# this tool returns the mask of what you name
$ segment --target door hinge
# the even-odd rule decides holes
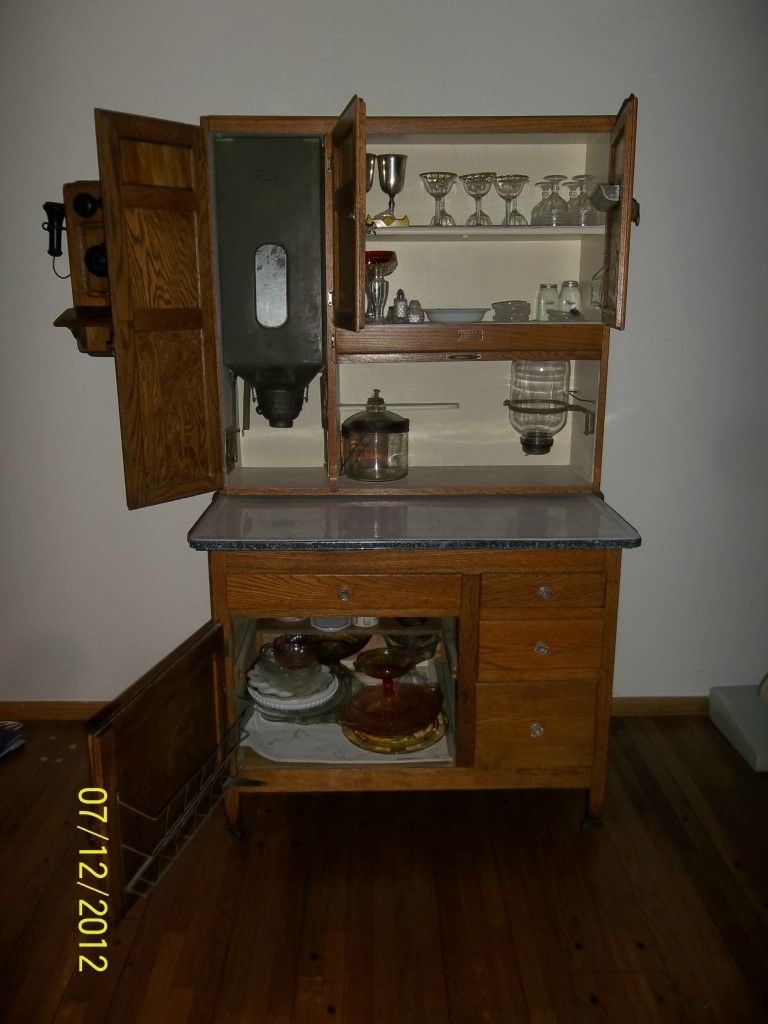
[[[332,171],[333,165],[333,159],[331,155],[326,155],[326,165],[328,172]]]

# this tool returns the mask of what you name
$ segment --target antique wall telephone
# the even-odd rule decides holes
[[[41,226],[49,234],[48,255],[54,259],[54,272],[58,274],[55,267],[55,258],[62,256],[62,232],[67,230],[66,222],[76,219],[80,221],[90,221],[102,207],[101,197],[88,191],[80,191],[71,197],[71,206],[76,218],[67,209],[68,203],[66,194],[64,203],[49,201],[42,204],[48,220]],[[88,273],[98,278],[106,278],[108,273],[106,247],[103,240],[87,245],[82,255],[84,266]],[[72,259],[72,250],[70,246],[70,264]]]

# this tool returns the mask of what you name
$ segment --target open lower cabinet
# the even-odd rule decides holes
[[[209,550],[214,619],[109,706],[91,724],[90,747],[93,785],[106,790],[110,832],[108,874],[113,909],[119,915],[136,895],[146,895],[223,793],[230,825],[238,828],[240,795],[249,792],[561,787],[585,789],[589,817],[599,817],[604,799],[609,708],[621,546],[637,544],[636,533],[611,512],[611,548],[558,550],[432,549],[403,553],[402,549],[310,551]],[[359,742],[360,733],[345,727],[355,694],[379,694],[384,684],[361,669],[365,655],[384,646],[406,648],[413,640],[419,653],[399,682],[438,697],[437,727],[423,747],[384,752]],[[321,668],[338,692],[317,713],[264,699],[259,670],[276,636],[298,635],[332,653],[340,640],[355,651],[338,662],[330,652]],[[582,495],[598,509],[599,499]]]

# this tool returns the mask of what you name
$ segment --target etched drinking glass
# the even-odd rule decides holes
[[[591,200],[591,194],[595,178],[592,174],[574,175],[573,181],[578,184],[579,188],[576,201],[572,210],[572,219],[570,223],[580,226],[588,226],[600,223],[600,216]]]
[[[545,204],[546,204],[553,190],[553,186],[551,182],[542,180],[536,183],[536,187],[540,188],[542,192],[541,198],[531,211],[531,218],[530,222],[532,226],[544,226],[548,224]]]
[[[455,220],[445,209],[445,199],[451,190],[458,176],[454,172],[431,171],[420,174],[425,190],[435,201],[435,212],[430,222],[430,226],[455,226]]]
[[[567,175],[545,175],[543,180],[552,183],[552,193],[548,198],[548,202],[546,214],[546,224],[550,226],[561,226],[567,224],[567,205],[565,201],[561,196],[559,190],[563,182],[567,179]]]
[[[517,174],[497,176],[494,183],[497,194],[505,200],[506,208],[505,216],[500,226],[524,227],[529,225],[526,219],[517,209],[517,200],[525,185],[530,180],[527,175]]]
[[[482,198],[489,192],[497,176],[494,172],[478,172],[459,176],[465,190],[469,196],[475,200],[475,211],[466,221],[466,226],[491,226],[492,222],[489,216],[482,210],[481,203]]]

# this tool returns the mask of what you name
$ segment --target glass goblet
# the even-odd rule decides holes
[[[542,196],[538,203],[532,209],[530,222],[532,226],[545,226],[548,224],[546,208],[546,204],[553,190],[553,186],[551,182],[547,181],[538,181],[535,186],[542,190]]]
[[[581,189],[580,183],[575,180],[569,180],[564,183],[569,192],[569,197],[567,201],[567,215],[566,220],[569,225],[577,223],[575,209],[578,203],[578,199]]]
[[[466,226],[491,226],[492,222],[489,216],[482,211],[481,200],[490,190],[496,177],[495,172],[478,172],[459,176],[468,195],[475,200],[475,212],[466,221]]]
[[[501,226],[523,227],[528,225],[526,218],[517,209],[517,200],[525,184],[531,179],[526,175],[516,174],[497,176],[494,183],[495,189],[498,195],[505,200],[506,208],[505,218],[501,221]]]
[[[553,189],[548,201],[546,223],[550,226],[560,226],[567,224],[567,204],[560,195],[559,189],[568,176],[562,175],[545,175],[543,180],[552,183]]]
[[[600,215],[592,203],[590,196],[595,179],[593,175],[585,174],[581,175],[574,175],[574,181],[580,187],[573,210],[573,219],[571,223],[581,226],[588,226],[600,223]]]
[[[420,174],[425,190],[435,201],[435,212],[430,222],[430,226],[455,226],[455,220],[445,209],[445,199],[451,190],[458,176],[452,172],[431,171]]]

